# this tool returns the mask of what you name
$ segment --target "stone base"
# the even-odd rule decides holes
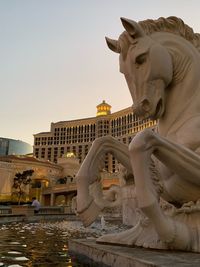
[[[69,240],[69,248],[70,254],[76,257],[80,263],[91,264],[93,266],[106,267],[104,266],[121,267],[160,267],[190,267],[188,266],[196,267],[200,267],[200,254],[196,253],[187,252],[155,250],[151,249],[147,249],[135,247],[115,246],[111,245],[97,244],[94,239],[80,239],[76,240]]]

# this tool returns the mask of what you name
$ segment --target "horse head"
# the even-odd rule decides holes
[[[136,114],[143,119],[148,118],[156,119],[161,117],[163,115],[165,108],[165,90],[171,82],[173,74],[172,59],[169,52],[165,47],[145,33],[139,24],[129,19],[121,18],[121,20],[125,30],[120,36],[118,40],[114,40],[106,37],[106,41],[109,48],[113,51],[120,54],[119,60],[120,68],[120,72],[124,74],[127,83],[132,97]]]

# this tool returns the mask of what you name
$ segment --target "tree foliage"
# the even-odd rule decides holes
[[[14,187],[17,191],[18,199],[18,204],[20,204],[21,198],[24,193],[25,195],[25,191],[23,190],[24,186],[28,185],[28,183],[29,185],[31,181],[31,177],[33,174],[34,170],[26,170],[21,173],[20,172],[16,173],[13,181],[13,189]]]

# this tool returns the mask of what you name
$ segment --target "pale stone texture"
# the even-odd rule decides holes
[[[171,17],[139,22],[140,23],[124,18],[120,18],[125,29],[118,40],[106,39],[109,48],[119,54],[120,72],[124,74],[134,105],[135,112],[142,119],[150,118],[159,120],[156,132],[146,128],[135,136],[129,146],[120,143],[117,139],[107,136],[95,140],[77,175],[77,211],[84,224],[88,225],[93,222],[99,213],[104,207],[117,205],[122,196],[118,193],[111,201],[103,196],[100,191],[99,183],[99,169],[106,153],[111,153],[126,168],[128,173],[134,175],[137,201],[137,212],[139,209],[139,219],[134,227],[118,234],[111,234],[100,237],[97,241],[104,243],[134,245],[148,248],[171,249],[200,252],[200,127],[200,35],[192,32],[194,31],[180,19],[175,17]]]
[[[133,248],[121,246],[115,246],[100,244],[96,244],[94,240],[69,240],[69,248],[70,254],[74,254],[77,256],[81,263],[91,264],[91,266],[97,266],[102,267],[106,266],[119,267],[190,267],[199,267],[200,261],[199,254],[195,253],[190,253],[166,251],[160,251],[138,248]]]
[[[138,205],[137,204],[137,200],[135,190],[135,186],[133,185],[126,185],[122,187],[122,213],[123,223],[126,225],[136,225],[137,221],[138,223],[137,209]]]

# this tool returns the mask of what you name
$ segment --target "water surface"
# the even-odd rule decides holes
[[[65,221],[61,223],[33,223],[29,224],[19,223],[14,223],[7,225],[0,225],[0,266],[18,267],[23,266],[29,266],[27,267],[36,266],[44,267],[51,266],[83,266],[77,263],[75,258],[71,257],[68,252],[68,241],[70,237],[77,238],[93,236],[97,234],[90,232],[84,232],[78,222],[69,222],[68,225]],[[72,225],[75,224],[75,227]]]
[[[72,222],[62,221],[64,222],[44,223],[31,223],[27,224],[23,223],[13,223],[2,225],[0,225],[0,266],[11,267],[18,267],[25,266],[30,267],[35,266],[45,267],[49,266],[64,267],[80,267],[84,266],[75,258],[70,255],[68,251],[68,242],[69,238],[96,238],[106,231],[102,229],[100,224],[94,224],[90,227],[86,228],[83,227],[81,222]],[[111,232],[115,231],[118,227],[113,225],[106,228]]]

